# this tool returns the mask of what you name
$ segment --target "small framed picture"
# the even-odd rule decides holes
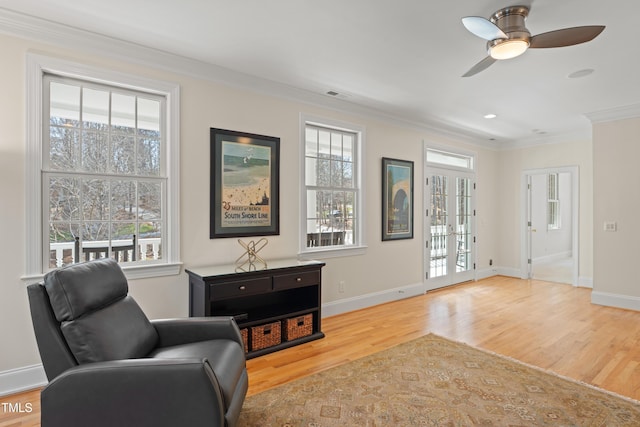
[[[414,163],[411,161],[407,161],[389,158],[382,158],[382,240],[413,239],[413,215],[414,193],[413,173]]]
[[[211,159],[210,198],[210,238],[241,237],[279,234],[279,138],[227,130],[210,128]]]

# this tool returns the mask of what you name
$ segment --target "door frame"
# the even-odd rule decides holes
[[[530,222],[531,216],[531,200],[530,177],[533,175],[556,173],[569,173],[571,177],[571,191],[572,227],[571,231],[572,235],[572,285],[577,287],[579,283],[579,193],[580,188],[579,171],[579,166],[567,166],[563,167],[557,167],[523,170],[521,176],[521,225],[520,230],[521,240],[520,254],[521,252],[521,279],[532,279],[531,261],[532,257],[531,237],[532,229]]]

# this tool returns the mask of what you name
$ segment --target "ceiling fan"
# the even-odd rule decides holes
[[[462,18],[463,25],[473,34],[488,41],[487,44],[488,56],[465,73],[463,77],[472,76],[484,70],[498,60],[509,59],[521,55],[529,48],[549,48],[570,46],[590,41],[596,37],[604,30],[605,26],[585,26],[566,28],[539,34],[532,36],[525,26],[525,20],[529,13],[529,6],[510,6],[501,9],[496,12],[488,19],[476,16]]]

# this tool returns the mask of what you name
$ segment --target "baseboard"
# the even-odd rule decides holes
[[[424,294],[426,288],[423,283],[420,283],[387,290],[334,301],[322,305],[322,316],[327,317],[361,309],[384,303],[403,299]]]
[[[613,307],[632,310],[640,311],[640,297],[629,296],[602,292],[592,291],[591,298],[591,302],[594,304]]]
[[[582,287],[589,288],[593,289],[593,278],[591,277],[584,277],[580,276],[578,279],[578,287]]]
[[[476,280],[480,280],[496,276],[501,274],[498,268],[491,267],[491,268],[484,269],[478,270],[476,272]]]
[[[503,267],[497,267],[495,270],[497,275],[526,279],[526,277],[523,277],[522,273],[520,269]]]
[[[36,365],[28,366],[0,372],[0,396],[3,396],[17,393],[41,387],[47,384],[47,378],[43,366],[40,364]]]

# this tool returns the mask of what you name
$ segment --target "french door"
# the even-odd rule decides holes
[[[474,230],[475,220],[474,197],[474,174],[444,169],[427,168],[424,198],[426,206],[425,213],[425,263],[424,267],[427,290],[430,290],[474,279],[475,275],[475,239]]]

